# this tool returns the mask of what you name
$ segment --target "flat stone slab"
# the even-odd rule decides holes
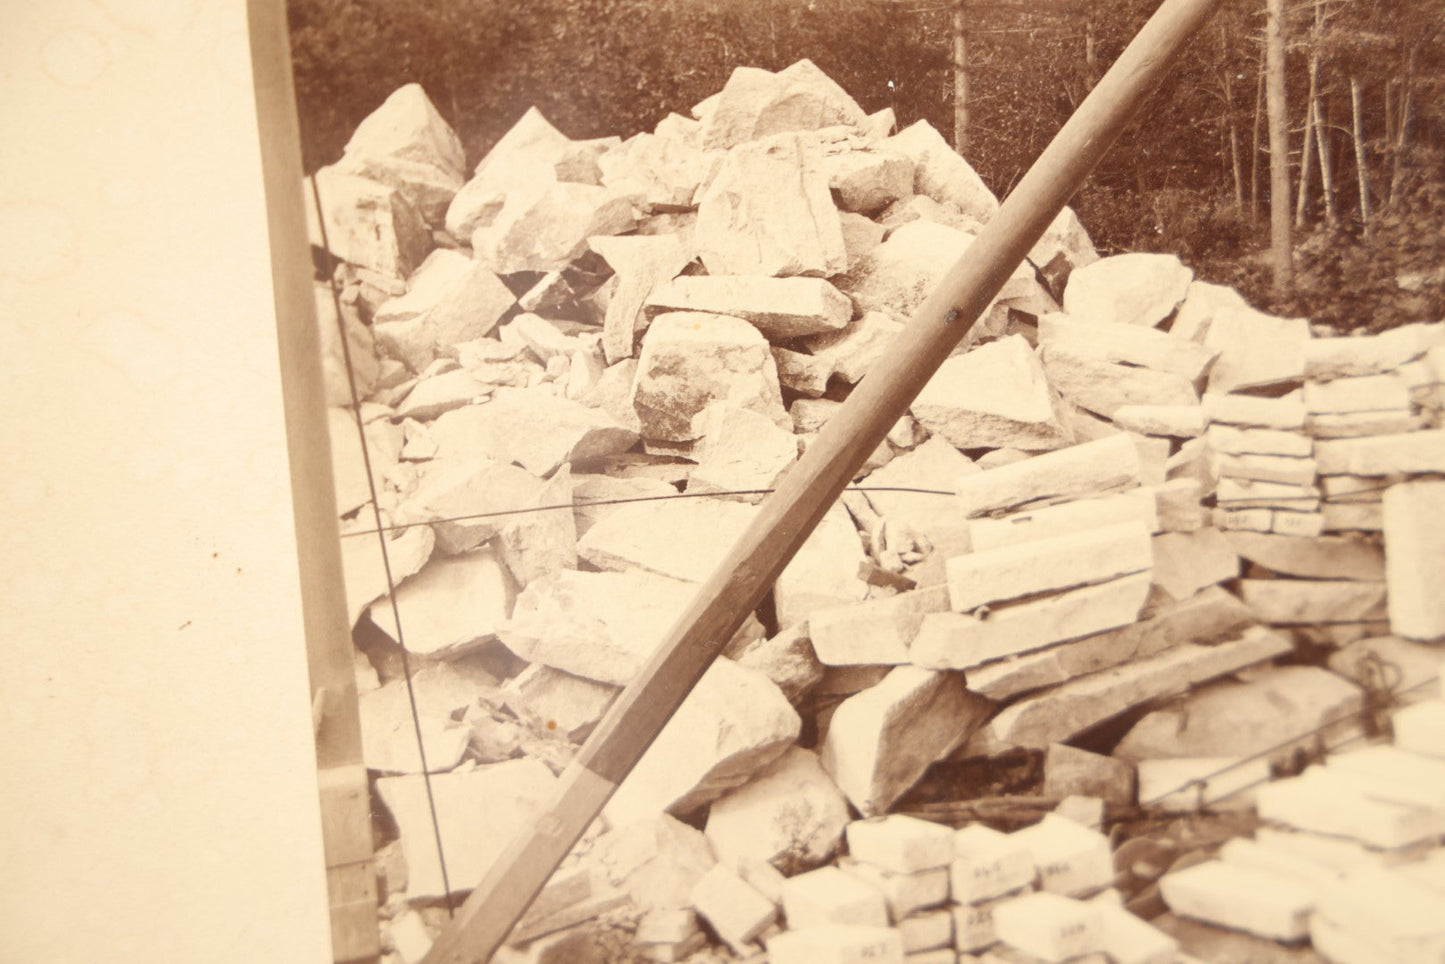
[[[383,597],[369,606],[370,620],[393,639],[403,643],[409,652],[436,657],[458,655],[494,639],[510,615],[516,590],[492,548],[486,547],[461,555],[433,558],[419,572],[401,583],[396,590],[396,608],[402,615],[402,628],[396,626],[390,597]]]
[[[1372,798],[1367,791],[1372,782],[1367,779],[1314,765],[1299,777],[1277,780],[1256,789],[1257,808],[1260,818],[1301,831],[1353,839],[1373,848],[1389,850],[1410,846],[1445,833],[1445,814],[1430,809],[1404,805]]]
[[[1304,377],[1304,352],[1312,337],[1308,320],[1280,318],[1248,308],[1225,308],[1215,313],[1204,341],[1205,346],[1218,351],[1219,355],[1209,373],[1208,387],[1210,392],[1224,392],[1263,387],[1300,380]]]
[[[1216,423],[1209,426],[1205,435],[1211,449],[1216,453],[1237,455],[1254,454],[1288,457],[1307,458],[1312,456],[1314,443],[1310,437],[1301,433],[1261,428],[1244,428]]]
[[[436,538],[430,526],[420,525],[411,527],[388,537],[384,561],[375,535],[360,535],[342,538],[341,545],[349,625],[354,627],[360,616],[372,602],[386,594],[388,562],[393,580],[404,580],[419,571],[432,555]]]
[[[1382,582],[1346,581],[1337,580],[1241,579],[1238,584],[1240,596],[1247,606],[1264,622],[1279,625],[1346,623],[1384,619],[1386,615],[1386,584]]]
[[[1156,405],[1152,404],[1127,404],[1116,408],[1112,416],[1114,423],[1128,431],[1149,435],[1176,438],[1193,438],[1204,434],[1209,423],[1201,405],[1191,404]]]
[[[1002,744],[1038,747],[1069,740],[1093,726],[1149,700],[1186,691],[1192,685],[1268,660],[1293,649],[1289,639],[1260,628],[1253,628],[1237,640],[1213,646],[1184,643],[1147,658],[1071,680],[1054,689],[1015,703],[1001,711],[988,725],[985,732]]]
[[[950,605],[955,612],[967,612],[986,605],[1050,591],[1103,582],[1149,569],[1153,564],[1149,532],[1141,522],[1133,521],[1072,533],[1066,535],[980,551],[950,559],[947,568]]]
[[[1313,486],[1317,477],[1317,464],[1313,459],[1288,456],[1249,454],[1237,455],[1224,453],[1217,455],[1217,469],[1220,476],[1242,480],[1272,482],[1296,486]]]
[[[1413,481],[1393,486],[1385,492],[1383,500],[1383,525],[1386,548],[1385,563],[1391,631],[1397,635],[1412,639],[1431,640],[1445,637],[1445,601],[1439,588],[1445,583],[1445,481]]]
[[[1103,944],[1103,931],[1100,910],[1086,903],[1052,893],[1038,892],[1000,902],[993,910],[994,930],[1002,943],[1044,961],[1059,962],[1076,959],[1099,951]]]
[[[1122,408],[1136,406],[1192,406],[1198,404],[1198,395],[1190,381],[1182,375],[1097,360],[1053,344],[1045,344],[1040,354],[1049,383],[1067,399],[1085,409],[1106,417],[1112,417]]]
[[[1384,475],[1445,472],[1445,428],[1424,431],[1346,439],[1322,440],[1316,443],[1315,454],[1321,474]]]
[[[1100,362],[1126,364],[1178,375],[1192,382],[1202,377],[1219,353],[1190,340],[1141,325],[1114,321],[1078,319],[1066,314],[1050,314],[1039,318],[1039,344]]]
[[[1083,321],[1109,322],[1154,327],[1164,320],[1185,299],[1194,273],[1171,254],[1128,253],[1101,259],[1072,273],[1064,293],[1064,309],[1071,315]]]
[[[936,669],[970,669],[996,660],[1133,623],[1138,618],[1151,588],[1150,573],[1144,572],[991,611],[986,618],[953,612],[925,615],[908,651],[908,658],[916,665]]]
[[[1072,440],[1061,420],[1061,409],[1050,389],[1042,367],[1022,336],[1011,336],[948,359],[914,400],[910,410],[919,422],[960,449],[1010,447],[1033,451],[1057,449]]]
[[[1132,521],[1141,521],[1152,534],[1160,530],[1158,501],[1154,492],[1141,488],[1110,495],[1025,510],[997,518],[973,519],[968,524],[970,539],[974,552],[1061,536],[1110,525]]]
[[[796,277],[780,278],[753,276],[686,276],[673,279],[654,288],[647,298],[646,306],[661,311],[698,311],[741,318],[752,324],[770,341],[819,334],[843,329],[852,318],[853,305],[850,299],[825,279]]]
[[[1227,541],[1241,557],[1282,575],[1313,579],[1379,581],[1385,577],[1385,553],[1380,545],[1358,537],[1344,536],[1323,536],[1305,538],[1283,535],[1236,531],[1226,534]]]
[[[927,767],[955,750],[985,718],[992,704],[968,691],[960,674],[932,671],[901,665],[890,672],[882,682],[842,702],[833,715],[821,754],[823,766],[864,817],[883,813],[922,776]]]
[[[1050,500],[1095,495],[1140,485],[1141,468],[1138,450],[1128,436],[1120,434],[1073,446],[974,473],[967,473],[957,478],[956,489],[962,509],[969,519]]]
[[[1369,868],[1351,872],[1336,887],[1328,888],[1320,900],[1311,930],[1312,939],[1320,932],[1319,923],[1335,930],[1325,941],[1334,944],[1345,936],[1377,960],[1437,961],[1445,952],[1445,932],[1440,919],[1440,891],[1412,879],[1399,869]],[[1370,960],[1368,956],[1355,960]],[[1342,955],[1337,959],[1350,960]]]
[[[798,457],[798,443],[794,433],[780,427],[765,416],[754,411],[719,406],[711,409],[704,425],[704,435],[693,448],[692,456],[698,463],[689,476],[686,492],[717,492],[728,498],[754,503],[761,502],[767,490],[771,489]]]
[[[1309,890],[1288,877],[1262,870],[1218,861],[1209,861],[1162,877],[1159,884],[1164,900],[1173,913],[1219,927],[1242,931],[1273,940],[1288,942],[1300,941],[1309,935],[1309,915],[1315,903]]]
[[[1304,385],[1304,399],[1310,415],[1409,410],[1411,403],[1410,391],[1401,377],[1391,374],[1337,378],[1328,382],[1310,381]]]
[[[1282,430],[1304,429],[1307,413],[1301,393],[1297,391],[1277,398],[1229,394],[1211,388],[1201,395],[1201,403],[1210,421],[1236,426]]]

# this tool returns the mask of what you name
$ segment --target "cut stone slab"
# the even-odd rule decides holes
[[[1215,391],[1211,388],[1201,396],[1201,403],[1211,421],[1229,425],[1286,430],[1298,430],[1304,428],[1307,414],[1301,393],[1296,391],[1278,398],[1270,398],[1231,394]]]
[[[1338,378],[1328,382],[1310,381],[1304,385],[1304,398],[1307,409],[1311,415],[1326,414],[1409,410],[1411,402],[1409,390],[1401,377],[1391,374]]]
[[[1038,696],[1026,698],[1007,707],[987,725],[987,734],[1003,744],[1038,747],[1069,740],[1091,727],[1150,700],[1186,691],[1190,686],[1273,658],[1293,649],[1289,639],[1257,627],[1247,631],[1240,639],[1214,646],[1184,643],[1144,659],[1072,680]]]
[[[829,366],[831,371],[850,384],[856,384],[884,355],[904,325],[883,312],[866,310],[839,332],[820,335],[807,339],[805,343],[813,356]]]
[[[1213,584],[1236,578],[1240,571],[1239,557],[1227,538],[1217,528],[1207,527],[1188,533],[1168,533],[1153,537],[1154,564],[1153,577],[1155,583],[1176,600],[1182,600]]]
[[[928,614],[946,612],[948,605],[947,591],[942,587],[933,587],[847,605],[815,609],[809,614],[808,625],[810,638],[818,660],[826,666],[863,665],[899,665],[910,661],[909,647]]]
[[[783,755],[799,735],[800,719],[779,689],[761,673],[740,666],[725,658],[714,662],[609,801],[605,812],[614,818],[637,817],[663,811],[684,815],[748,782],[758,771]]]
[[[387,594],[387,562],[394,580],[404,580],[418,572],[431,556],[435,545],[435,535],[430,526],[414,526],[397,533],[387,534],[386,561],[382,558],[380,546],[374,536],[354,536],[340,540],[348,611],[348,625],[354,627],[361,615],[373,601]]]
[[[847,270],[847,254],[838,213],[830,194],[826,175],[813,167],[798,136],[783,133],[762,141],[731,148],[713,180],[700,196],[693,243],[709,275],[815,276],[830,277]]]
[[[403,362],[412,371],[419,372],[453,345],[486,336],[516,299],[497,276],[487,268],[456,251],[440,249],[431,253],[412,276],[405,295],[389,300],[379,308],[373,319],[373,328],[379,345],[386,354]]]
[[[494,638],[511,613],[515,591],[505,570],[490,547],[463,554],[432,559],[415,575],[402,582],[396,589],[396,607],[403,615],[402,629],[397,629],[389,596],[373,602],[369,609],[371,621],[394,640],[404,643],[408,652],[434,657],[458,655],[480,646]]]
[[[1313,459],[1282,456],[1251,454],[1242,455],[1220,454],[1217,458],[1219,475],[1242,480],[1272,482],[1296,486],[1312,486],[1316,480],[1317,466]]]
[[[1395,746],[1378,744],[1359,749],[1331,755],[1326,762],[1326,767],[1367,778],[1366,795],[1380,800],[1445,812],[1445,762],[1432,760]]]
[[[1068,897],[1084,896],[1110,886],[1115,876],[1112,853],[1108,838],[1098,831],[1055,814],[1046,814],[1040,823],[1009,834],[1010,838],[1029,854],[1039,873],[1039,888],[1043,891]]]
[[[1053,893],[1031,893],[999,903],[993,910],[993,924],[999,940],[1010,947],[1049,962],[1061,962],[1097,952],[1102,948],[1103,930],[1100,910],[1092,905]]]
[[[968,669],[1021,653],[1130,624],[1138,618],[1151,588],[1150,573],[1144,572],[1028,602],[993,610],[986,618],[955,612],[926,615],[908,653],[913,664],[934,669]]]
[[[949,901],[949,874],[947,866],[906,874],[896,873],[850,857],[841,857],[838,862],[839,869],[879,890],[884,896],[890,918],[896,924],[924,909],[937,907]]]
[[[1315,454],[1321,474],[1383,475],[1445,472],[1445,428],[1360,438],[1322,440],[1316,443]]]
[[[629,235],[621,237],[597,237],[589,239],[589,247],[607,261],[615,273],[616,285],[606,305],[603,321],[602,347],[606,364],[613,365],[634,355],[637,339],[646,327],[645,305],[653,291],[676,276],[692,258],[689,249],[674,235],[646,236]]]
[[[777,73],[750,67],[736,68],[725,85],[698,116],[702,122],[699,133],[700,145],[706,149],[725,149],[781,132],[814,130],[842,125],[863,129],[868,117],[849,95],[809,60],[804,59]]]
[[[849,821],[847,801],[822,768],[816,753],[794,746],[743,786],[712,802],[704,831],[720,860],[735,865],[751,860],[764,862],[780,869],[786,875],[817,867],[837,852]]]
[[[1110,418],[1124,406],[1193,406],[1198,404],[1198,395],[1189,380],[1180,375],[1095,360],[1050,343],[1041,348],[1040,355],[1049,383],[1066,398],[1090,411]]]
[[[1428,840],[1445,832],[1445,815],[1439,811],[1375,799],[1370,796],[1371,780],[1324,767],[1312,766],[1302,776],[1269,783],[1256,789],[1257,808],[1260,817],[1298,830],[1353,839],[1374,848],[1388,850],[1406,847]]]
[[[948,866],[953,858],[954,830],[944,825],[900,814],[892,814],[887,816],[851,822],[846,829],[849,854],[855,859],[897,874],[909,874]]]
[[[974,518],[1049,500],[1098,494],[1140,484],[1140,461],[1137,449],[1128,436],[1120,434],[962,476],[957,480],[956,487],[965,516]]]
[[[1313,485],[1299,485],[1225,477],[1221,477],[1216,489],[1217,504],[1224,509],[1259,508],[1278,508],[1306,512],[1316,511],[1319,506],[1319,489]]]
[[[490,402],[445,413],[432,424],[431,430],[442,458],[484,455],[506,462],[515,462],[536,476],[547,476],[565,462],[582,463],[626,451],[637,441],[637,434],[602,411],[541,391],[518,389],[498,389]]]
[[[1225,392],[1264,387],[1300,380],[1304,377],[1304,354],[1311,337],[1308,320],[1279,318],[1251,309],[1226,308],[1216,311],[1204,341],[1205,346],[1221,352],[1209,374],[1208,389],[1212,392]]]
[[[1101,321],[1154,327],[1164,320],[1184,299],[1194,274],[1173,255],[1130,253],[1106,258],[1074,271],[1064,292],[1064,309],[1071,315],[1085,322]]]
[[[1039,318],[1038,342],[1093,361],[1126,364],[1178,375],[1193,383],[1203,375],[1217,356],[1217,351],[1188,340],[1143,325],[1102,319],[1081,319],[1057,312]]]
[[[1386,583],[1368,581],[1241,579],[1238,584],[1240,597],[1263,622],[1279,625],[1345,623],[1384,619],[1386,612]]]
[[[1202,408],[1198,404],[1170,405],[1129,404],[1118,407],[1112,415],[1115,423],[1126,430],[1148,435],[1182,438],[1193,438],[1204,434],[1207,426],[1207,419]]]
[[[915,164],[913,193],[924,195],[942,203],[953,203],[964,213],[982,221],[988,219],[998,208],[998,200],[979,176],[934,127],[925,120],[920,120],[884,141],[885,148],[911,158]]]
[[[347,173],[333,165],[319,169],[315,175],[323,216],[319,220],[311,203],[306,206],[309,233],[315,246],[321,246],[321,227],[324,220],[326,247],[336,258],[387,277],[405,280],[421,264],[433,247],[430,231],[418,210],[396,189],[371,179]]]
[[[407,899],[414,900],[445,896],[435,834],[440,834],[447,862],[447,877],[455,888],[465,889],[483,877],[514,837],[523,833],[544,811],[555,791],[556,778],[542,762],[524,759],[476,768],[472,771],[432,775],[430,785],[439,827],[434,827],[426,789],[421,774],[379,778],[375,789],[397,824],[408,871]]]
[[[1324,922],[1364,943],[1376,961],[1433,961],[1445,956],[1445,931],[1440,922],[1440,892],[1412,880],[1405,874],[1396,869],[1370,868],[1350,872],[1338,886],[1326,889],[1317,907],[1316,922]]]
[[[1422,414],[1418,414],[1407,409],[1386,411],[1322,414],[1313,414],[1308,417],[1306,429],[1315,439],[1350,439],[1365,436],[1380,436],[1413,432],[1426,427],[1428,423]]]
[[[1223,308],[1245,309],[1249,307],[1244,298],[1233,288],[1196,279],[1188,287],[1184,301],[1179,307],[1170,330],[1170,335],[1200,343],[1204,341],[1215,312]]]
[[[925,220],[915,220],[898,227],[878,246],[856,263],[849,266],[845,275],[837,281],[839,288],[851,297],[860,312],[879,311],[900,322],[906,322],[938,284],[951,266],[961,258],[973,241],[973,235],[957,228]]]
[[[1372,336],[1321,338],[1313,339],[1306,351],[1306,376],[1315,379],[1332,379],[1344,377],[1369,375],[1389,372],[1426,353],[1430,347],[1416,326],[1405,326]]]
[[[1095,584],[1149,569],[1153,562],[1148,529],[1138,520],[974,553],[948,560],[947,569],[950,604],[955,612],[967,612],[986,605],[1055,590]]]
[[[1291,942],[1302,940],[1309,933],[1309,919],[1314,903],[1308,888],[1285,876],[1221,861],[1209,861],[1162,877],[1159,884],[1163,898],[1173,913],[1212,925],[1240,931],[1273,940]]]
[[[1323,536],[1308,538],[1246,532],[1231,532],[1225,537],[1234,551],[1247,560],[1282,575],[1315,579],[1378,581],[1385,578],[1385,556],[1381,546],[1357,537],[1339,536]]]
[[[706,417],[703,436],[692,452],[698,466],[690,474],[687,492],[750,493],[746,495],[729,495],[747,502],[760,502],[764,496],[761,490],[770,489],[797,459],[798,449],[796,436],[756,411],[718,406],[711,409]]]
[[[791,626],[803,622],[817,609],[860,601],[867,597],[869,587],[859,574],[867,559],[862,543],[847,511],[841,504],[835,504],[825,515],[774,584],[773,593],[776,615],[780,625]]]
[[[1190,757],[1248,757],[1268,751],[1295,738],[1308,738],[1318,730],[1329,736],[1331,724],[1336,734],[1363,705],[1362,689],[1328,670],[1311,666],[1264,667],[1245,681],[1224,680],[1211,684],[1171,706],[1151,712],[1134,725],[1113,751],[1118,758],[1133,761],[1155,758]],[[1282,746],[1274,755],[1277,759],[1288,759],[1289,747]]]
[[[823,925],[788,930],[766,941],[769,964],[905,964],[901,932],[891,927],[871,926],[848,923]]]
[[[682,211],[690,209],[699,186],[711,175],[719,156],[680,139],[643,132],[602,153],[597,160],[603,186],[630,198],[641,209],[650,212]]]
[[[1411,639],[1438,639],[1445,636],[1445,602],[1440,591],[1445,582],[1445,481],[1413,481],[1389,487],[1383,497],[1383,521],[1386,550],[1385,568],[1388,587],[1388,609],[1392,633]]]
[[[918,395],[911,407],[912,414],[922,425],[960,449],[1010,447],[1031,451],[1045,451],[1062,447],[1072,440],[1062,420],[1061,406],[1049,386],[1044,370],[1022,336],[1014,335],[947,359]]]
[[[1346,532],[1350,531],[1373,532],[1383,531],[1383,509],[1381,503],[1327,503],[1321,505],[1322,530],[1329,532]]]
[[[518,596],[511,620],[498,632],[505,645],[520,657],[593,681],[618,686],[626,684],[641,668],[667,630],[691,600],[696,587],[689,583],[641,571],[601,573],[561,570],[535,580]]]
[[[501,532],[512,517],[502,514],[536,505],[544,483],[523,468],[490,458],[472,458],[464,460],[432,460],[421,477],[415,491],[405,502],[405,514],[420,521],[431,521],[437,544],[443,553],[454,554],[475,549]]]
[[[1152,534],[1160,531],[1158,504],[1154,493],[1146,489],[1135,489],[1115,495],[1058,504],[1019,512],[996,519],[973,519],[968,523],[971,543],[974,551],[979,551],[1061,536],[1129,521],[1140,521]]]
[[[1271,530],[1277,534],[1301,538],[1315,538],[1322,535],[1326,527],[1326,519],[1323,512],[1305,512],[1277,511],[1272,515]]]
[[[1025,842],[1014,835],[1002,833],[983,824],[973,824],[955,831],[951,848],[943,848],[944,853],[953,855],[950,866],[951,896],[954,901],[964,904],[977,904],[1032,885],[1038,875],[1033,855]]]
[[[993,705],[968,691],[960,674],[931,671],[903,665],[891,671],[881,683],[843,701],[833,715],[821,754],[823,766],[864,817],[883,813],[922,776],[928,766],[952,752],[981,724]]]
[[[743,408],[763,414],[781,428],[792,430],[792,423],[782,405],[776,366],[767,342],[754,327],[741,319],[696,312],[672,312],[657,316],[644,339],[632,393],[632,403],[642,423],[642,434],[648,438],[685,443],[701,437],[707,408],[716,405]]]
[[[1122,760],[1060,744],[1052,744],[1046,749],[1044,761],[1043,796],[1059,799],[1074,796],[1090,797],[1125,806],[1132,804],[1135,799],[1135,771],[1133,766]]]
[[[1115,964],[1174,964],[1178,959],[1179,945],[1176,939],[1131,913],[1123,907],[1110,901],[1104,894],[1089,902],[1099,911],[1102,927],[1101,948]]]
[[[853,307],[849,298],[824,279],[797,277],[782,278],[738,276],[684,276],[659,285],[648,295],[647,306],[664,311],[698,311],[741,318],[756,326],[768,340],[794,338],[843,329],[852,317]]]
[[[930,952],[942,955],[941,960],[956,964],[956,957],[952,947],[953,921],[951,912],[945,909],[922,912],[896,921],[896,927],[902,937],[908,960],[917,964],[918,958]]]
[[[776,920],[777,908],[773,903],[744,881],[734,870],[720,863],[713,866],[690,890],[689,899],[699,916],[707,922],[721,939],[740,954]]]
[[[601,718],[619,691],[617,687],[588,680],[542,664],[533,664],[507,683],[504,692],[508,701],[519,700],[547,729],[559,731],[574,742],[582,742]]]
[[[784,883],[782,893],[784,914],[789,928],[795,930],[830,924],[860,925],[886,927],[889,922],[885,901],[881,892],[858,879],[831,866],[794,876]]]
[[[984,961],[984,958],[968,956],[998,944],[993,924],[993,910],[1001,901],[996,900],[974,905],[957,905],[952,907],[954,918],[954,945],[959,953],[958,960],[964,964],[973,964]]]
[[[622,234],[636,226],[633,208],[627,197],[600,186],[570,182],[549,182],[510,191],[492,223],[475,229],[470,237],[475,259],[501,275],[526,271],[543,273],[562,269],[586,250],[589,237]]]
[[[730,500],[701,498],[642,503],[619,506],[596,522],[577,543],[580,557],[600,569],[618,571],[637,568],[678,579],[701,582],[710,575],[755,516],[755,508]],[[795,621],[783,621],[791,626]]]
[[[1308,436],[1294,432],[1260,428],[1243,428],[1222,424],[1212,424],[1205,433],[1209,445],[1216,453],[1237,455],[1256,454],[1283,457],[1308,458],[1312,456],[1314,443]]]

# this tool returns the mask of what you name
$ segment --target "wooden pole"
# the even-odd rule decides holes
[[[338,962],[376,960],[380,953],[367,774],[363,761],[352,643],[347,612],[332,471],[319,333],[316,319],[302,185],[300,134],[296,111],[284,0],[249,0],[248,10],[260,148],[266,197],[281,377],[306,647],[312,698],[323,840],[331,913],[333,959]]]
[[[1266,64],[1270,166],[1271,258],[1273,269],[1273,289],[1278,296],[1286,293],[1293,287],[1293,266],[1291,192],[1285,72],[1284,0],[1267,0],[1266,44],[1267,50]]]
[[[752,611],[845,486],[981,314],[1164,75],[1183,43],[1200,25],[1219,0],[1166,0],[1057,136],[896,339],[886,357],[867,375],[760,509],[752,524],[703,586],[635,680],[622,693],[562,776],[552,805],[536,825],[502,852],[424,959],[424,964],[471,964],[489,959],[521,914],[747,615]]]

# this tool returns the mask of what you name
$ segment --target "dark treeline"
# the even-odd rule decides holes
[[[1073,203],[1102,251],[1176,251],[1207,278],[1237,285],[1259,306],[1356,328],[1445,315],[1445,0],[1295,0],[1286,7],[1287,104],[1297,276],[1290,291],[1273,293],[1264,252],[1269,242],[1269,122],[1264,94],[1264,0],[1226,0],[1157,95]],[[871,111],[892,106],[901,126],[925,117],[947,137],[954,132],[954,4],[944,0],[535,0],[527,5],[474,0],[290,0],[298,100],[308,170],[336,159],[355,125],[398,86],[419,81],[462,138],[472,164],[533,104],[569,137],[630,136],[718,91],[737,65],[777,69],[809,57]],[[1155,7],[1153,0],[963,2],[968,121],[965,155],[1000,197],[1007,193]]]

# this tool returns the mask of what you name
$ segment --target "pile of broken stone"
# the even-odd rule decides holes
[[[1120,908],[1103,810],[1256,806],[1267,819],[1249,854],[1165,877],[1162,892],[1178,914],[1281,941],[1314,937],[1330,960],[1426,960],[1445,931],[1417,915],[1328,914],[1321,867],[1361,888],[1438,902],[1445,817],[1438,700],[1411,707],[1437,735],[1251,790],[1299,749],[1361,741],[1382,691],[1419,701],[1442,668],[1445,566],[1445,324],[1416,325],[1371,337],[1321,337],[1306,320],[1270,317],[1166,255],[1099,257],[1076,216],[1065,210],[835,505],[558,871],[497,960],[875,961],[1188,960],[1177,939]],[[348,600],[357,638],[365,755],[389,843],[379,852],[388,960],[417,961],[444,919],[441,898],[467,890],[551,795],[558,773],[787,471],[998,206],[987,186],[924,120],[896,133],[890,110],[871,115],[808,61],[776,73],[740,67],[718,94],[632,138],[571,141],[531,109],[468,174],[461,143],[416,84],[400,89],[358,127],[341,160],[317,173],[313,239],[336,259],[339,323],[329,285],[318,286]],[[1042,795],[1062,809],[1009,834],[975,823],[955,829],[893,812],[933,765],[1026,752],[1043,761]],[[1311,900],[1289,906],[1290,927],[1254,926],[1248,874],[1314,876]],[[399,654],[407,651],[447,865],[443,884]],[[339,331],[345,330],[395,593],[389,597]],[[1408,763],[1378,753],[1411,753],[1428,791],[1391,776]]]

